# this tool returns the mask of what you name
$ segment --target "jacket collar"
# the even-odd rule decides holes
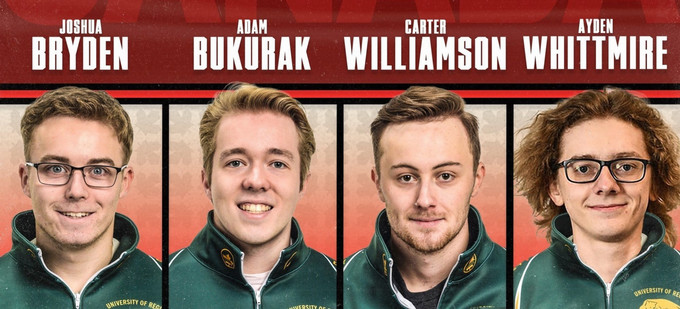
[[[458,261],[451,271],[448,282],[454,282],[462,279],[470,275],[485,262],[491,253],[494,245],[486,233],[478,211],[471,205],[468,214],[468,225],[470,237],[467,249],[459,255]],[[366,253],[370,263],[383,277],[389,280],[390,270],[393,264],[393,259],[389,250],[388,244],[391,236],[391,229],[384,209],[378,216],[376,223],[376,230],[371,242],[366,249]]]
[[[559,257],[570,269],[580,265],[581,270],[587,271],[586,266],[582,264],[576,253],[576,245],[568,238],[573,235],[572,224],[569,216],[566,212],[555,217],[552,222],[551,236],[552,242],[549,250],[553,252],[555,256]],[[665,236],[665,229],[663,223],[656,215],[646,212],[643,221],[643,229],[642,233],[646,234],[647,238],[641,249],[639,256],[643,254],[646,255],[662,244]],[[645,259],[636,259],[632,265],[641,262]]]
[[[192,242],[189,248],[196,257],[206,266],[216,272],[224,275],[244,284],[247,284],[243,274],[243,261],[245,254],[232,242],[214,226],[213,219],[214,214],[212,210],[208,214],[208,221],[206,225],[199,233]],[[296,220],[293,217],[291,227],[291,234],[292,244],[288,247],[281,251],[280,256],[271,273],[268,279],[276,279],[289,273],[292,272],[301,266],[310,254],[310,249],[305,245],[300,227]]]
[[[10,252],[14,256],[22,263],[26,263],[33,268],[37,267],[44,268],[40,257],[39,248],[30,241],[36,237],[36,229],[35,218],[32,210],[19,213],[13,218],[12,225],[12,240],[13,244]],[[137,229],[133,222],[127,217],[116,212],[114,224],[114,238],[119,241],[119,245],[112,257],[112,262],[118,260],[123,254],[128,255],[136,248],[139,238]],[[116,268],[109,268],[110,272]],[[117,262],[119,263],[125,259],[121,259]]]

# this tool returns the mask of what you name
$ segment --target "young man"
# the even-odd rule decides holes
[[[485,175],[485,167],[480,161],[480,146],[477,121],[474,116],[464,111],[464,101],[452,92],[433,87],[412,87],[394,98],[382,108],[371,126],[375,165],[370,175],[386,208],[377,217],[375,234],[369,246],[345,259],[344,274],[344,308],[445,308],[502,307],[506,306],[505,287],[505,250],[489,239],[477,210],[469,204],[471,197],[475,195]]]
[[[12,250],[0,258],[0,308],[99,308],[119,303],[141,308],[154,304],[161,305],[161,267],[157,261],[136,248],[139,237],[136,227],[130,219],[116,212],[118,200],[126,195],[134,176],[133,169],[127,165],[130,158],[133,135],[129,117],[117,101],[104,92],[72,87],[65,87],[45,93],[27,108],[21,122],[21,129],[24,145],[25,163],[20,164],[19,173],[24,194],[31,199],[32,210],[20,213],[13,218]]]
[[[611,308],[678,308],[680,285],[680,255],[674,248],[676,236],[669,213],[680,201],[679,141],[676,135],[665,123],[658,112],[643,100],[621,89],[606,89],[602,91],[587,91],[560,102],[556,107],[537,114],[515,154],[515,177],[519,192],[525,195],[537,216],[536,222],[539,226],[550,230],[551,247],[517,266],[514,272],[515,308],[555,308],[576,307]]]
[[[170,305],[174,308],[195,308],[221,306],[233,308],[293,308],[297,307],[336,308],[336,271],[333,260],[305,245],[299,225],[293,217],[294,210],[306,187],[312,154],[315,150],[314,136],[300,103],[279,90],[241,84],[217,95],[204,114],[200,126],[200,137],[204,162],[202,177],[205,192],[215,208],[209,212],[207,224],[188,247],[170,256]]]

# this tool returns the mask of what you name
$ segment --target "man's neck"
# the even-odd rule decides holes
[[[607,283],[611,283],[618,271],[633,258],[638,255],[642,247],[642,233],[636,233],[622,241],[614,242],[610,242],[602,241],[585,237],[579,237],[579,235],[574,235],[573,241],[577,249],[578,255],[582,262],[597,272],[600,277]]]
[[[253,245],[244,244],[237,241],[234,241],[244,254],[243,272],[249,274],[254,274],[266,272],[271,270],[277,262],[280,256],[281,251],[291,245],[291,225],[290,225],[273,239],[263,244]]]
[[[393,234],[391,238],[391,249],[395,264],[402,276],[407,287],[410,292],[420,292],[428,290],[434,287],[447,278],[450,272],[457,262],[460,254],[466,250],[469,239],[469,231],[467,219],[460,231],[445,247],[438,251],[430,253],[425,253],[419,252],[409,246]]]
[[[84,248],[70,248],[55,245],[52,241],[47,240],[39,234],[36,239],[36,245],[40,248],[43,253],[43,258],[48,269],[60,277],[69,287],[75,293],[80,293],[90,277],[110,263],[113,255],[113,237],[107,233],[88,247]]]

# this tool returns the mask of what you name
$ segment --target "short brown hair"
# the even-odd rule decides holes
[[[280,114],[291,118],[296,127],[299,139],[298,150],[301,162],[300,179],[300,189],[302,189],[304,181],[308,173],[312,155],[315,151],[316,146],[313,132],[300,102],[281,91],[271,88],[261,88],[251,84],[243,83],[230,84],[227,90],[217,94],[214,99],[208,106],[201,120],[199,132],[203,156],[203,165],[208,183],[211,182],[213,159],[216,148],[216,130],[221,119],[228,114],[242,112],[261,112],[268,111]]]
[[[30,156],[30,148],[32,140],[32,135],[36,127],[48,118],[60,116],[73,117],[78,119],[98,121],[112,128],[118,139],[123,151],[123,165],[128,163],[132,152],[133,132],[129,116],[117,100],[104,91],[96,91],[78,87],[68,86],[46,92],[27,107],[21,121],[21,132],[24,145],[24,153],[26,160],[32,160]]]
[[[473,170],[477,169],[481,154],[477,118],[464,110],[465,102],[461,97],[450,91],[440,88],[429,86],[413,86],[393,98],[381,108],[371,126],[372,143],[376,170],[379,175],[379,161],[382,155],[380,147],[380,140],[386,128],[390,125],[413,121],[420,121],[425,122],[429,121],[442,120],[448,117],[458,117],[465,128],[469,141],[470,150],[473,157]]]
[[[615,88],[608,88],[603,91],[586,91],[559,102],[556,107],[537,114],[532,124],[521,130],[527,130],[527,134],[521,142],[514,154],[514,176],[518,192],[526,196],[536,218],[533,222],[541,228],[547,228],[546,238],[550,239],[551,222],[554,217],[566,211],[563,207],[558,207],[549,197],[549,187],[557,175],[557,171],[554,167],[560,155],[560,146],[562,137],[565,131],[583,122],[590,120],[611,117],[625,121],[642,131],[647,150],[651,157],[650,164],[654,169],[652,180],[652,193],[659,198],[649,202],[647,211],[656,215],[664,222],[667,231],[664,241],[673,247],[677,239],[673,223],[668,213],[680,203],[680,188],[679,141],[677,136],[663,120],[658,110],[650,106],[646,100],[637,97],[624,90]]]

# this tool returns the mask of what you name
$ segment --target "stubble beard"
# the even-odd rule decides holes
[[[417,232],[411,231],[404,227],[400,224],[396,225],[392,225],[392,222],[399,222],[397,218],[388,210],[387,213],[391,228],[395,235],[409,247],[418,253],[428,255],[438,252],[448,245],[459,233],[463,225],[463,224],[457,229],[446,229],[441,236],[437,236],[437,230],[431,230],[424,232]]]

